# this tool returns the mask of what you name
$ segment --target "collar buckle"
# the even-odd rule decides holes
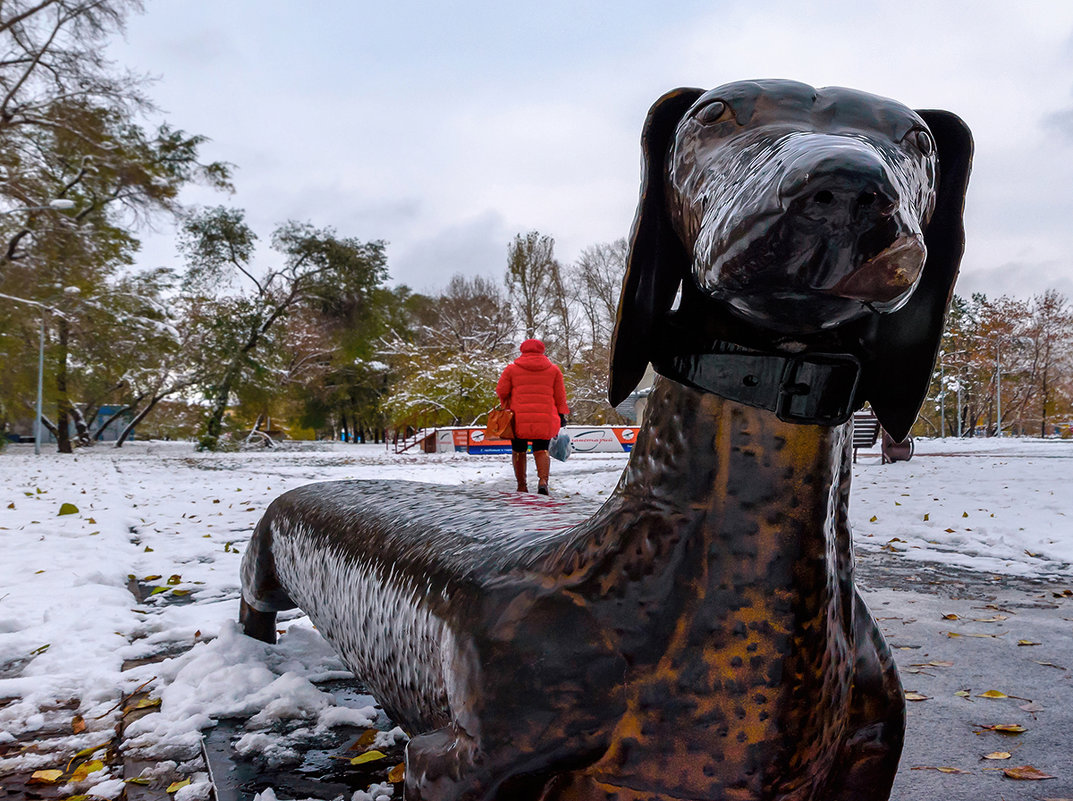
[[[856,406],[855,400],[861,369],[860,361],[849,354],[823,354],[811,353],[806,356],[786,355],[774,410],[777,417],[785,422],[798,424],[839,425],[849,420]]]

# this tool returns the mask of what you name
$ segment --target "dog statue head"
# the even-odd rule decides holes
[[[802,359],[847,359],[855,365],[845,412],[870,402],[887,431],[898,440],[908,433],[926,393],[963,248],[963,201],[972,157],[972,137],[961,119],[945,111],[915,111],[892,100],[840,87],[818,89],[789,80],[733,82],[712,90],[679,89],[662,96],[650,110],[642,137],[644,172],[612,347],[610,400],[617,405],[633,390],[650,362],[667,375],[661,365],[722,351]]]

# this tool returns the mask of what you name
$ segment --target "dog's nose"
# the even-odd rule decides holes
[[[840,230],[873,223],[878,219],[892,215],[898,205],[898,193],[877,157],[855,148],[830,147],[807,153],[795,160],[780,185],[779,192],[783,207],[811,220],[829,225]]]

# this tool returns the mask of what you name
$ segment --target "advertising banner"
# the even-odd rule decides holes
[[[571,449],[573,453],[618,453],[631,451],[639,428],[624,426],[567,426],[564,430],[571,436]],[[485,439],[485,428],[451,427],[438,429],[435,434],[436,452],[443,453],[454,452],[476,454],[505,454],[510,452],[510,440]]]
[[[503,454],[510,453],[511,449],[511,445],[510,440],[490,439],[485,439],[485,430],[481,428],[468,429],[468,452],[471,454]]]

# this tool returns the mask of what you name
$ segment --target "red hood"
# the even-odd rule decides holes
[[[524,369],[534,371],[540,371],[552,366],[552,362],[542,353],[529,352],[523,354],[514,360],[514,364]]]

